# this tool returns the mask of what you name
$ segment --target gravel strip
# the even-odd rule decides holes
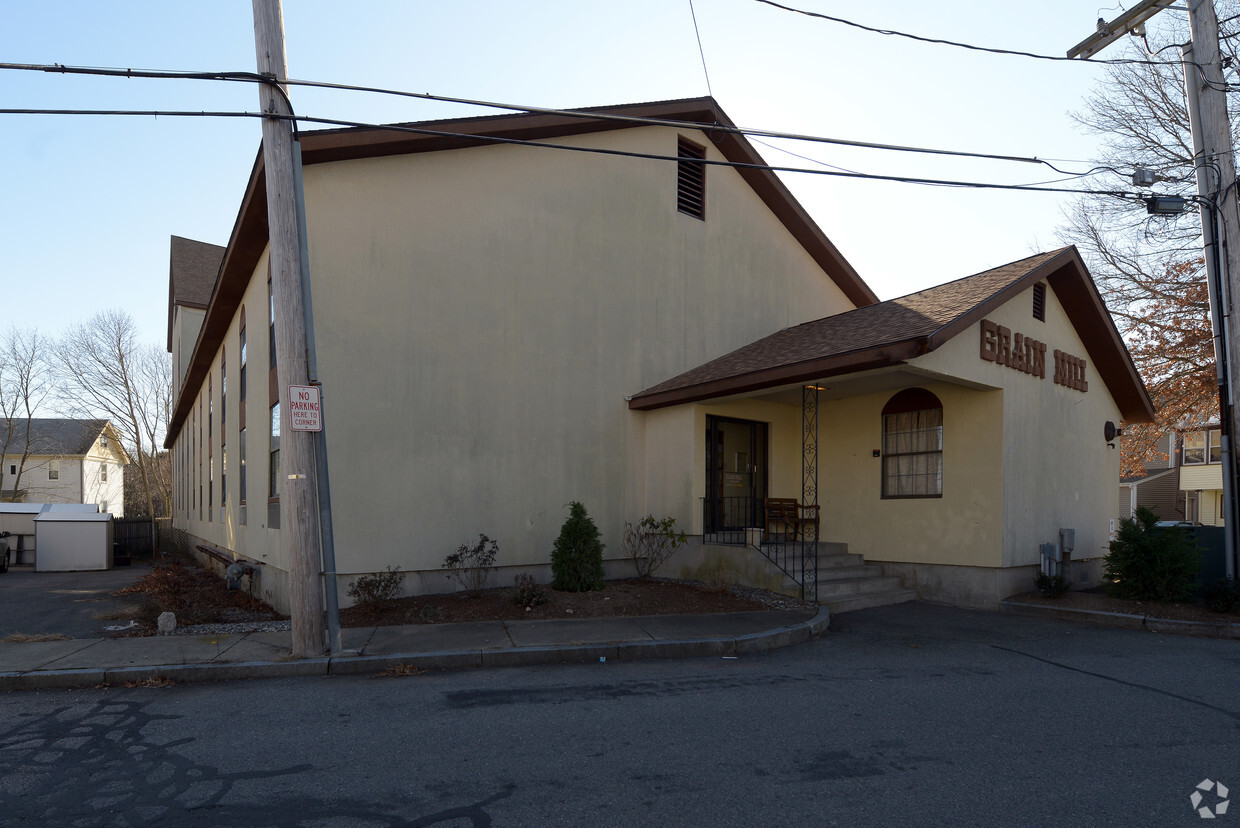
[[[256,632],[291,631],[291,622],[287,620],[277,620],[264,622],[242,622],[199,624],[177,627],[172,634],[177,635],[190,635],[194,636],[211,635],[244,634]]]

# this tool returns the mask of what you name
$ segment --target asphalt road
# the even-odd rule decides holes
[[[387,678],[283,679],[170,687],[10,693],[0,697],[0,825],[198,825],[209,826],[762,825],[1200,825],[1189,796],[1205,778],[1240,790],[1240,644],[965,611],[917,603],[844,615],[817,641],[756,657],[465,671]],[[1240,819],[1238,808],[1210,825]],[[1202,805],[1218,805],[1212,789]]]

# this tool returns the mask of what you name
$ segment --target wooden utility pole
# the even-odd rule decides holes
[[[301,269],[294,183],[291,121],[274,117],[263,119],[263,163],[267,200],[270,256],[281,416],[280,469],[280,545],[289,566],[293,654],[301,658],[323,654],[325,643],[324,608],[319,576],[318,515],[315,499],[316,482],[311,433],[285,427],[289,420],[288,386],[308,384],[304,307],[300,281]],[[258,72],[274,79],[287,77],[281,0],[252,0]],[[262,112],[285,116],[293,114],[275,83],[259,85]]]
[[[1220,390],[1220,418],[1222,426],[1222,462],[1227,576],[1234,578],[1240,570],[1236,557],[1240,527],[1240,507],[1237,500],[1236,436],[1240,436],[1240,406],[1235,405],[1235,391],[1240,388],[1240,332],[1230,317],[1232,297],[1240,293],[1240,217],[1234,156],[1218,37],[1218,22],[1213,0],[1187,0],[1192,44],[1184,50],[1184,70],[1202,215],[1202,221]],[[1098,30],[1068,52],[1068,57],[1088,58],[1130,32],[1134,32],[1159,11],[1172,5],[1175,0],[1142,0],[1109,23],[1099,20]]]
[[[1222,455],[1227,558],[1226,576],[1236,577],[1235,541],[1240,522],[1236,502],[1236,438],[1240,433],[1240,407],[1235,406],[1235,394],[1240,385],[1240,349],[1237,342],[1236,320],[1230,320],[1232,298],[1240,288],[1240,213],[1237,200],[1235,163],[1218,36],[1218,22],[1213,0],[1188,0],[1192,47],[1186,51],[1185,76],[1190,105],[1196,99],[1194,142],[1199,192],[1214,208],[1202,213],[1203,235],[1207,243],[1214,245],[1217,293],[1212,299],[1216,304],[1215,319],[1216,334],[1224,344],[1224,362],[1226,393],[1220,395],[1220,416],[1223,436]],[[1213,251],[1206,250],[1208,262]]]

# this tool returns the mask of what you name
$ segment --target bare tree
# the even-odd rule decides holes
[[[166,430],[171,404],[171,366],[168,356],[156,345],[139,343],[136,323],[125,311],[114,309],[98,313],[88,322],[70,329],[53,348],[61,408],[75,416],[86,417],[106,416],[118,431],[139,473],[148,514],[154,517],[156,497],[165,504],[170,502],[171,480],[157,472],[156,458]]]
[[[1208,294],[1201,245],[1200,216],[1190,213],[1172,217],[1146,215],[1144,205],[1101,195],[1081,197],[1068,213],[1060,237],[1077,245],[1091,270],[1156,405],[1157,423],[1127,426],[1122,444],[1122,474],[1143,474],[1142,462],[1156,458],[1158,438],[1170,428],[1201,425],[1219,416]],[[1147,62],[1108,66],[1106,79],[1074,115],[1079,124],[1102,138],[1099,165],[1107,172],[1092,185],[1099,190],[1131,189],[1130,175],[1137,166],[1157,172],[1159,193],[1196,195],[1192,143],[1178,44],[1189,41],[1185,19],[1164,13],[1151,22],[1149,36],[1129,44],[1132,55]],[[1224,63],[1236,69],[1239,4],[1237,0],[1218,2]],[[1240,107],[1229,101],[1236,135]]]
[[[31,454],[38,451],[31,422],[51,390],[47,359],[48,341],[34,329],[12,328],[0,342],[0,461],[0,499],[21,502],[21,481]],[[14,468],[11,481],[5,481],[9,466]]]

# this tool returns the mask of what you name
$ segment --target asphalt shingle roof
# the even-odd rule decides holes
[[[35,418],[30,421],[31,454],[41,455],[85,456],[108,424],[108,419],[79,419]],[[9,442],[9,454],[20,453],[26,444],[26,420],[15,420],[13,437]],[[7,436],[7,424],[0,424],[0,442]]]
[[[798,364],[816,362],[860,351],[873,350],[909,340],[928,337],[953,323],[997,294],[1025,278],[1032,271],[1064,251],[1059,250],[1041,254],[912,294],[815,320],[774,333],[641,392],[633,400],[646,396]]]
[[[170,247],[169,292],[167,346],[171,351],[173,315],[174,307],[180,305],[204,309],[208,307],[220,269],[226,248],[216,245],[172,235]]]

